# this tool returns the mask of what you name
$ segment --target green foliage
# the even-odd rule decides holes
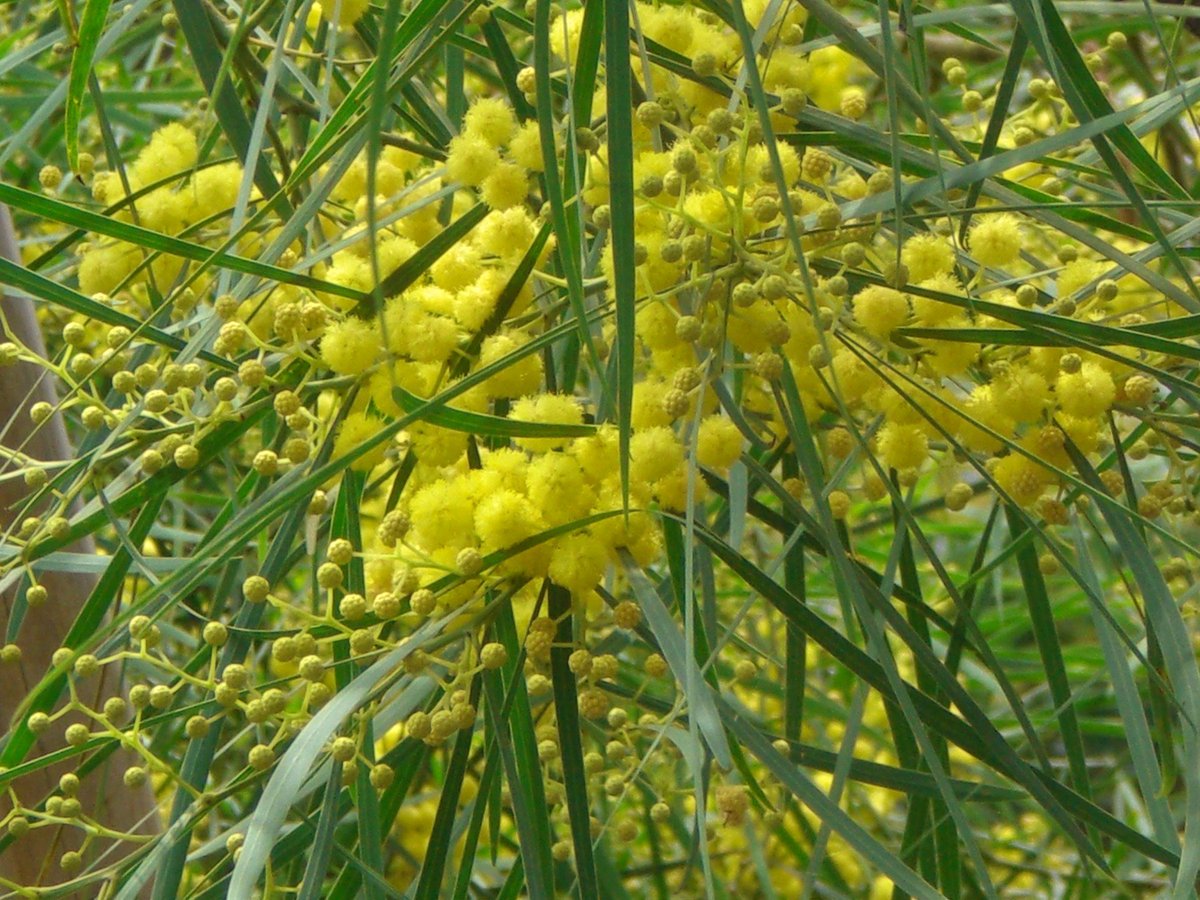
[[[121,897],[661,896],[1193,896],[1200,870],[1200,672],[1196,664],[1197,288],[1197,9],[1111,2],[905,3],[486,4],[443,0],[292,0],[254,4],[14,2],[0,11],[0,200],[14,213],[22,260],[0,261],[5,297],[0,379],[34,372],[55,390],[54,402],[2,391],[0,585],[9,611],[0,663],[11,719],[0,742],[0,884]],[[17,333],[20,298],[31,298],[48,351]],[[36,436],[64,424],[72,457],[48,459]]]

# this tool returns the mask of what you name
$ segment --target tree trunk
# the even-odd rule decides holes
[[[23,653],[19,664],[6,664],[0,674],[0,712],[7,727],[24,698],[50,667],[50,661],[97,581],[87,573],[41,571],[37,580],[47,589],[49,599],[41,608],[27,611],[16,642]],[[23,362],[0,371],[0,446],[17,450],[31,458],[44,461],[71,459],[72,449],[61,417],[57,414],[35,429],[28,413],[31,406],[39,401],[58,402],[52,375],[36,364]],[[84,780],[78,796],[84,813],[108,828],[127,833],[154,833],[161,827],[150,786],[130,791],[121,780],[126,767],[139,764],[137,754],[121,749]],[[0,877],[24,886],[59,884],[68,877],[58,865],[63,852],[80,849],[82,833],[79,828],[40,824],[31,818],[35,827],[0,855]],[[30,298],[5,295],[0,296],[0,335],[44,357],[45,347]],[[10,458],[0,458],[0,531],[11,528],[28,490]],[[31,773],[14,784],[22,805],[33,807],[58,787],[60,775],[77,768],[78,759]],[[103,672],[79,687],[82,701],[100,706],[105,698],[123,692],[118,677]],[[110,864],[133,847],[125,841],[114,849],[112,841],[93,841],[84,856],[85,872],[100,856],[99,867]],[[71,720],[58,719],[36,744],[28,759],[51,752],[64,746],[63,731]],[[20,262],[10,213],[0,204],[0,253],[12,261]],[[0,626],[7,627],[17,594],[16,585],[0,592]],[[66,548],[77,553],[95,554],[95,545],[89,536]],[[0,819],[12,808],[8,796],[0,792]]]

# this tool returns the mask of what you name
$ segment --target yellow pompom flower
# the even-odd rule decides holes
[[[649,485],[668,475],[684,462],[684,449],[678,438],[670,428],[662,426],[635,432],[630,439],[630,480],[641,485]]]
[[[543,365],[541,355],[534,353],[525,356],[488,378],[482,385],[491,397],[517,397],[535,392],[542,381]],[[517,331],[501,331],[484,339],[480,349],[479,368],[485,367],[507,358],[513,352],[528,342],[528,338]]]
[[[561,425],[578,425],[582,423],[582,410],[574,397],[560,394],[542,394],[519,399],[512,406],[509,418],[517,421]],[[568,439],[563,437],[519,437],[514,440],[521,447],[532,452],[547,452],[562,448]]]
[[[467,435],[460,431],[443,428],[424,422],[417,422],[410,426],[408,430],[417,459],[427,465],[435,467],[451,465],[461,458],[466,451],[468,440]]]
[[[924,361],[932,371],[941,376],[954,376],[963,374],[976,359],[981,349],[981,345],[973,342],[940,340],[921,340],[921,345],[930,351]],[[938,322],[941,327],[966,329],[972,327],[972,322],[964,316],[954,316]],[[942,305],[946,309],[954,308]]]
[[[569,589],[576,598],[584,596],[598,585],[603,577],[609,563],[608,553],[605,544],[584,531],[567,536],[556,543],[550,559],[548,574],[555,583]]]
[[[658,7],[639,4],[638,9],[642,29],[645,35],[682,55],[690,55],[695,35],[696,19],[695,10],[689,7],[666,6]]]
[[[861,359],[857,354],[846,348],[840,346],[834,351],[830,368],[832,372],[831,382],[837,393],[847,405],[852,407],[859,404],[869,394],[880,386],[881,380],[878,372]]]
[[[382,349],[377,325],[352,316],[331,325],[327,328],[320,344],[321,359],[331,370],[340,375],[358,375],[370,368],[374,363]]]
[[[115,242],[92,248],[82,256],[79,266],[78,279],[80,292],[89,296],[96,293],[110,293],[130,275],[141,259],[141,254],[134,246],[123,242]]]
[[[364,412],[355,412],[347,415],[338,431],[333,451],[334,460],[340,458],[359,447],[378,434],[384,423]],[[356,471],[367,472],[383,461],[387,443],[381,443],[354,461],[350,467]]]
[[[1061,415],[1056,418],[1063,430],[1080,451],[1085,454],[1095,451],[1099,446],[1101,438],[1106,432],[1106,425],[1103,419],[1066,415]]]
[[[549,30],[550,44],[551,49],[555,56],[566,61],[573,67],[578,49],[583,20],[583,8],[577,8],[567,12],[560,18],[555,18],[552,22]]]
[[[749,147],[746,153],[744,165],[745,177],[749,180],[758,180],[773,184],[775,178],[769,152],[765,145],[759,144]],[[778,140],[776,146],[784,176],[784,180],[789,186],[795,184],[800,177],[802,168],[800,155],[793,146]]]
[[[147,185],[178,174],[193,167],[198,157],[198,146],[195,134],[185,126],[176,122],[167,125],[154,132],[148,143],[139,153],[131,171],[135,179],[142,184]]]
[[[1087,361],[1082,364],[1078,371],[1073,373],[1061,372],[1057,378],[1055,389],[1059,408],[1068,415],[1080,418],[1094,418],[1104,413],[1111,407],[1116,395],[1116,387],[1111,374],[1097,362]]]
[[[879,285],[872,285],[865,288],[855,295],[853,303],[855,319],[867,333],[880,340],[886,340],[892,331],[904,323],[908,316],[909,308],[906,296],[894,289]]]
[[[900,471],[920,467],[927,459],[929,451],[927,434],[918,424],[888,422],[880,430],[875,438],[877,454],[886,467]]]
[[[492,144],[480,138],[465,133],[453,139],[450,143],[446,163],[446,171],[451,180],[475,187],[479,187],[500,162],[499,152]]]
[[[996,405],[991,385],[982,385],[976,387],[971,393],[962,412],[962,417],[955,416],[951,423],[959,438],[968,449],[983,453],[995,453],[1002,445],[1001,438],[1011,435],[1014,425],[1013,421],[1002,413]]]
[[[466,479],[456,479],[449,481],[435,481],[423,487],[414,494],[409,504],[411,527],[409,538],[413,543],[430,552],[442,547],[452,547],[456,551],[470,543],[476,512],[469,484]]]
[[[593,435],[572,440],[567,448],[569,453],[578,461],[586,474],[593,482],[598,483],[618,471],[619,436],[616,428],[610,424],[600,426]]]
[[[696,458],[700,465],[710,468],[722,474],[727,473],[729,469],[740,457],[745,441],[744,436],[733,422],[721,415],[710,415],[701,420],[696,437]]]
[[[536,508],[527,497],[510,490],[500,490],[489,495],[480,501],[474,516],[474,528],[484,553],[505,549],[542,531],[545,526]],[[529,553],[529,561],[548,556],[548,548],[543,544]],[[521,568],[526,561],[521,559],[527,555],[523,554],[511,562]]]
[[[464,121],[464,133],[480,138],[494,146],[500,146],[509,142],[517,128],[517,122],[514,112],[506,102],[497,98],[482,98],[474,102],[465,114]]]
[[[524,170],[517,164],[505,162],[497,165],[483,181],[481,194],[486,204],[494,210],[503,210],[524,203],[529,191],[528,179]]]
[[[529,462],[525,476],[529,500],[541,511],[542,516],[549,525],[556,525],[579,519],[587,515],[595,500],[594,493],[578,461],[570,455],[559,452],[549,452]]]
[[[937,299],[913,294],[912,299],[914,318],[920,324],[926,326],[937,326],[962,315],[962,307]],[[948,272],[917,281],[917,287],[932,292],[964,298],[966,292],[956,277]]]
[[[1049,399],[1049,386],[1041,375],[1024,366],[1015,366],[998,378],[993,385],[992,397],[998,409],[1005,415],[1018,422],[1034,422],[1039,420]]]
[[[675,418],[667,412],[664,403],[668,393],[671,389],[671,385],[658,378],[648,378],[634,384],[631,418],[631,424],[635,430],[670,425]]]
[[[497,475],[499,487],[523,493],[526,489],[525,474],[528,468],[529,457],[517,448],[503,447],[483,451],[482,456],[483,471]]]
[[[1085,285],[1099,278],[1107,269],[1106,263],[1084,258],[1078,258],[1067,264],[1059,273],[1056,279],[1056,287],[1059,298],[1065,298],[1073,294]]]
[[[978,216],[968,232],[968,246],[971,253],[978,262],[989,266],[1000,266],[1008,264],[1017,259],[1022,246],[1020,223],[1018,217],[1010,213],[994,213]]]
[[[482,270],[480,251],[473,243],[459,243],[452,247],[431,266],[430,270],[434,283],[442,289],[453,292],[468,287],[480,277]]]
[[[536,226],[529,214],[522,207],[513,207],[508,209],[493,211],[479,224],[474,234],[475,244],[483,253],[499,257],[507,261],[519,260],[526,252],[536,236]]]
[[[191,194],[193,214],[196,219],[203,219],[233,209],[243,177],[243,170],[240,164],[235,161],[199,169],[193,176],[187,189]]]
[[[953,248],[946,239],[934,234],[925,233],[914,235],[908,238],[901,251],[901,260],[908,269],[910,283],[920,283],[939,275],[948,275],[953,271],[955,256]]]
[[[1022,455],[1013,453],[1003,458],[997,464],[993,475],[998,486],[1021,507],[1029,507],[1038,500],[1049,482],[1049,473],[1046,469]]]
[[[544,164],[539,127],[536,121],[531,120],[521,125],[514,134],[509,143],[508,149],[513,161],[529,171],[540,172],[544,170]]]

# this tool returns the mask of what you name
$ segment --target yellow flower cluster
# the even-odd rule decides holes
[[[68,743],[82,748],[96,730],[117,729],[147,757],[125,777],[132,788],[156,772],[140,711],[201,702],[180,724],[192,742],[236,719],[237,768],[263,778],[320,706],[381,653],[410,649],[394,676],[427,689],[382,737],[361,716],[327,742],[345,783],[388,790],[399,751],[435,754],[475,733],[480,683],[523,684],[535,712],[532,729],[560,863],[573,855],[559,681],[573,676],[594,830],[632,842],[649,826],[667,836],[675,813],[706,812],[716,872],[750,892],[746,826],[778,827],[791,814],[817,835],[816,814],[789,810],[790,792],[762,770],[716,772],[707,797],[681,799],[677,716],[698,713],[674,698],[683,663],[665,642],[659,604],[678,609],[702,592],[705,614],[688,637],[708,674],[781,734],[786,700],[762,687],[793,664],[771,617],[745,616],[745,584],[680,542],[684,525],[729,537],[755,564],[783,540],[741,520],[794,527],[795,512],[827,511],[847,536],[870,509],[889,522],[895,487],[968,520],[980,498],[1009,501],[1053,528],[1089,501],[1077,488],[1077,450],[1114,495],[1130,484],[1107,457],[1115,434],[1133,460],[1159,454],[1157,481],[1129,502],[1146,519],[1187,514],[1194,465],[1171,429],[1158,374],[1178,360],[1116,343],[1086,347],[1040,334],[1092,324],[1120,328],[1170,320],[1188,311],[1084,242],[1069,241],[999,193],[889,213],[894,184],[906,189],[911,176],[863,161],[810,120],[864,129],[882,95],[866,67],[838,46],[808,47],[805,8],[754,0],[742,5],[752,33],[767,43],[756,62],[771,107],[755,110],[746,90],[738,31],[700,5],[634,5],[645,56],[633,66],[632,193],[634,233],[613,233],[617,183],[603,78],[594,87],[591,122],[552,122],[561,144],[543,149],[541,128],[489,83],[468,77],[462,120],[390,135],[375,159],[343,157],[319,172],[328,198],[299,238],[270,216],[245,228],[229,250],[293,275],[229,281],[176,258],[98,236],[79,249],[73,277],[81,294],[148,321],[170,306],[165,341],[69,315],[54,319],[55,368],[72,389],[64,408],[131,472],[208,496],[234,485],[231,516],[247,502],[265,507],[311,473],[301,565],[279,572],[274,548],[233,593],[265,621],[243,629],[222,621],[227,597],[202,608],[195,636],[132,617],[127,644],[105,656],[64,651],[54,663],[70,674],[71,706],[27,718],[39,734],[71,711],[88,717],[62,729]],[[158,129],[123,170],[96,174],[91,194],[115,219],[211,248],[223,245],[238,197],[262,204],[239,163],[206,161],[194,128],[177,122]],[[389,878],[403,889],[416,874],[441,807],[424,794],[399,809]],[[572,88],[587,12],[557,11],[549,33],[552,72],[515,69],[515,88],[535,101],[538,73]],[[999,148],[1019,147],[1065,124],[1056,87],[1039,78],[1006,120]],[[24,483],[58,505],[13,529],[22,549],[71,535],[70,496],[49,484],[55,470],[28,464]],[[961,140],[980,141],[992,98],[951,58],[942,75],[962,101],[945,125]],[[882,766],[901,766],[882,695],[867,693],[857,753]],[[314,3],[307,26],[355,42],[373,20],[366,0]],[[75,682],[127,663],[161,680],[88,708]],[[830,868],[851,892],[880,896],[892,886],[836,836],[829,844]],[[832,705],[851,707],[854,689],[835,684],[845,662],[815,651],[806,668]],[[900,796],[855,784],[856,815],[881,829]],[[618,248],[632,251],[633,335],[617,327]],[[805,719],[793,738],[834,750],[847,733],[843,722]],[[1030,190],[1061,191],[1038,162],[1003,173]],[[811,434],[824,484],[809,484],[796,471]],[[579,187],[559,211],[542,202],[547,178]],[[22,597],[31,610],[53,599],[31,569]],[[151,555],[190,540],[189,524],[162,530]],[[632,387],[629,435],[617,430],[618,387]],[[614,348],[633,348],[633,385],[622,383]],[[797,874],[770,872],[781,896],[804,890]],[[738,615],[727,633],[708,634],[712,610]],[[50,165],[38,181],[47,192],[72,186]],[[560,221],[565,211],[580,259],[568,259]],[[497,610],[512,612],[519,636],[501,634]],[[200,666],[175,658],[191,636]],[[406,644],[421,627],[437,639],[417,649]],[[902,676],[916,682],[914,659],[897,654]],[[470,804],[481,784],[469,777],[458,804]],[[1114,245],[1129,259],[1141,246],[1119,235]],[[177,338],[191,343],[185,362],[166,346]],[[54,414],[46,402],[30,410],[39,426]],[[23,356],[16,344],[0,352],[0,366]],[[782,844],[770,838],[761,851],[770,863]],[[131,596],[156,585],[130,577]],[[645,817],[629,797],[650,796]]]

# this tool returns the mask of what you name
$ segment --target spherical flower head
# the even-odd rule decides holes
[[[864,115],[867,109],[867,99],[864,91],[856,86],[844,90],[840,102],[840,110],[843,115],[852,120],[858,120]]]
[[[168,187],[163,187],[155,190],[137,200],[135,204],[140,225],[164,233],[174,234],[182,230],[191,213],[190,193],[186,191],[175,192]]]
[[[526,354],[517,361],[506,366],[483,382],[490,397],[517,397],[535,392],[541,384],[544,372],[541,354]],[[528,342],[528,337],[519,332],[502,330],[484,339],[481,346],[479,361],[480,369],[508,358],[513,352]]]
[[[983,453],[995,453],[1002,445],[1001,439],[995,436],[992,432],[1005,436],[1011,433],[1015,423],[1001,412],[994,399],[992,385],[980,385],[973,389],[965,405],[962,416],[955,416],[951,423],[962,443],[970,450]]]
[[[446,173],[452,181],[475,187],[479,187],[500,162],[500,157],[496,147],[487,141],[469,134],[463,134],[453,139],[450,143],[446,163]]]
[[[448,317],[452,312],[455,304],[455,297],[447,290],[436,285],[426,284],[411,288],[403,294],[389,299],[385,305],[382,321],[382,328],[389,348],[404,355],[419,358],[431,355],[416,346],[418,342],[413,336],[427,327],[425,320],[430,316]]]
[[[708,490],[706,482],[701,478],[690,478],[687,466],[680,465],[663,477],[652,483],[653,495],[663,509],[681,512],[686,511],[689,501],[699,504],[704,502]]]
[[[1111,407],[1116,395],[1116,387],[1111,374],[1101,365],[1092,361],[1087,361],[1082,364],[1077,372],[1061,372],[1057,378],[1055,389],[1059,408],[1068,415],[1080,418],[1092,418],[1103,414]]]
[[[333,457],[336,459],[346,455],[377,435],[383,425],[382,421],[364,412],[353,412],[346,416],[340,427],[334,444]],[[386,448],[386,444],[380,444],[356,459],[351,464],[351,468],[356,471],[367,472],[383,461]]]
[[[744,167],[747,178],[773,184],[775,180],[773,165],[769,151],[765,144],[756,144],[749,147],[746,153]],[[777,140],[776,146],[784,176],[785,183],[792,186],[799,179],[802,169],[800,156],[797,150],[789,144]]]
[[[352,316],[328,326],[321,341],[320,348],[321,359],[332,371],[340,375],[354,376],[362,373],[372,366],[382,349],[377,323]]]
[[[949,377],[961,375],[974,363],[981,349],[981,345],[969,342],[933,340],[924,340],[919,343],[931,350],[924,358],[925,364],[936,374]],[[952,316],[939,323],[943,328],[971,328],[972,322],[965,316]]]
[[[631,420],[634,429],[638,430],[668,425],[676,418],[667,412],[665,405],[667,395],[671,388],[669,384],[657,378],[647,378],[634,385]]]
[[[140,183],[148,185],[192,168],[196,163],[198,156],[198,146],[195,134],[188,127],[176,122],[167,125],[155,131],[131,168],[132,174]]]
[[[908,238],[901,251],[901,260],[908,269],[910,283],[919,283],[940,275],[949,275],[953,271],[955,256],[953,248],[945,238],[931,233],[920,233]]]
[[[1049,386],[1040,374],[1024,366],[1013,366],[994,382],[992,395],[998,409],[1006,416],[1018,422],[1035,422],[1039,420],[1050,398]]]
[[[598,688],[593,687],[583,690],[579,695],[578,702],[580,714],[589,719],[601,719],[607,714],[611,706],[608,696],[604,691]]]
[[[505,210],[496,210],[489,214],[477,227],[473,235],[475,245],[485,254],[495,256],[507,261],[515,261],[524,256],[535,237],[537,229],[534,222],[526,210],[521,207],[512,207]]]
[[[647,486],[669,475],[684,464],[684,448],[672,429],[664,425],[635,432],[630,441],[630,479],[634,484]]]
[[[516,421],[556,425],[582,425],[582,408],[573,396],[560,394],[540,394],[522,398],[513,403],[509,417]],[[520,447],[534,453],[542,453],[563,448],[568,439],[564,437],[519,437],[514,440]]]
[[[410,537],[411,541],[430,552],[440,547],[453,547],[456,551],[469,543],[475,515],[475,505],[465,480],[460,478],[449,481],[438,480],[424,486],[413,495],[409,505],[409,513],[411,522]]]
[[[528,466],[526,473],[527,494],[530,500],[540,511],[543,517],[549,525],[557,525],[581,518],[587,514],[595,500],[594,493],[578,461],[570,455],[560,452],[550,452],[535,458]]]
[[[805,152],[801,161],[803,175],[806,180],[816,184],[823,184],[829,178],[834,166],[834,159],[822,149],[817,147],[809,147]]]
[[[920,325],[937,327],[961,315],[962,307],[935,298],[925,297],[914,294],[911,299],[915,318]],[[952,273],[942,273],[923,279],[910,279],[917,282],[917,287],[932,292],[958,297],[965,297],[966,292],[957,278]]]
[[[905,295],[892,288],[879,285],[871,285],[856,293],[853,303],[855,319],[867,333],[880,340],[886,340],[892,332],[906,321],[909,313],[908,303]]]
[[[572,440],[566,450],[577,459],[588,477],[595,483],[600,483],[619,469],[619,436],[617,428],[611,424],[599,425],[592,435]]]
[[[1022,455],[1014,453],[1002,458],[996,465],[993,476],[998,486],[1021,507],[1030,507],[1040,498],[1050,479],[1048,470]]]
[[[186,189],[191,196],[193,216],[199,220],[229,210],[234,206],[243,177],[243,169],[238,162],[229,162],[196,171]]]
[[[430,268],[434,283],[438,287],[450,292],[458,291],[469,286],[479,278],[482,271],[481,256],[478,248],[470,243],[458,243],[441,256]]]
[[[48,164],[42,167],[39,172],[38,179],[41,186],[49,191],[55,190],[61,183],[63,176],[62,171],[56,166]]]
[[[78,273],[79,292],[89,296],[99,293],[108,294],[126,279],[138,264],[137,251],[132,245],[122,242],[115,242],[90,249],[81,257]]]
[[[722,415],[710,415],[701,420],[696,437],[696,458],[701,465],[712,469],[724,475],[740,456],[745,442],[744,436],[732,421]]]
[[[444,428],[425,422],[416,422],[409,427],[408,433],[418,458],[427,465],[435,467],[451,465],[461,459],[467,448],[468,436],[460,431]]]
[[[512,158],[517,164],[530,171],[539,172],[544,171],[544,163],[539,126],[536,121],[532,120],[522,124],[512,137],[509,144],[509,152]]]
[[[1155,380],[1141,373],[1129,376],[1122,385],[1122,392],[1127,400],[1135,406],[1147,406],[1154,400],[1157,386]]]
[[[1107,269],[1106,263],[1084,257],[1080,257],[1066,264],[1058,273],[1055,280],[1058,297],[1065,298],[1073,294],[1102,275]]]
[[[722,785],[715,790],[715,805],[722,818],[722,824],[729,826],[738,826],[742,823],[749,808],[749,797],[745,787],[741,785]]]
[[[523,168],[514,163],[502,162],[493,169],[482,182],[482,196],[486,204],[494,210],[504,210],[524,203],[529,193],[529,180]]]
[[[541,520],[536,507],[524,496],[515,491],[504,489],[491,494],[481,501],[474,513],[474,530],[485,553],[504,549],[543,530],[544,524]]]
[[[474,102],[465,114],[464,121],[464,133],[481,139],[496,147],[509,142],[517,128],[517,120],[511,107],[504,101],[498,98],[483,98]]]
[[[586,533],[580,532],[566,537],[557,542],[550,560],[548,572],[551,579],[557,584],[570,590],[575,597],[582,598],[592,591],[601,581],[609,563],[607,549],[603,543]]]
[[[1019,218],[1011,213],[994,213],[977,216],[968,233],[968,248],[977,261],[988,266],[1002,266],[1013,262],[1018,258],[1022,245],[1022,239]]]
[[[920,467],[928,457],[928,437],[920,425],[894,422],[887,422],[879,431],[875,440],[878,457],[885,467],[901,471]]]

